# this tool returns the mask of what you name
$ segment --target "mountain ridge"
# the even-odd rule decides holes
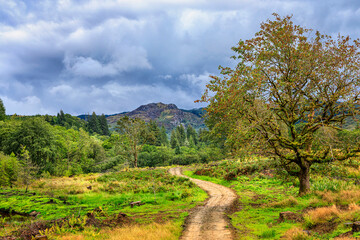
[[[140,106],[134,110],[129,112],[125,112],[117,114],[109,115],[106,117],[110,126],[115,126],[117,122],[121,117],[128,116],[131,118],[139,118],[147,122],[151,120],[155,120],[159,126],[164,126],[168,132],[177,126],[181,124],[186,125],[184,126],[190,125],[196,129],[200,128],[205,127],[204,120],[202,117],[205,111],[203,108],[187,110],[179,109],[174,103],[166,104],[160,102],[156,103],[151,103]]]

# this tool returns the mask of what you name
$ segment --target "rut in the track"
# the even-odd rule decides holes
[[[209,198],[205,205],[197,207],[188,217],[184,231],[181,238],[183,240],[215,240],[219,239],[224,240],[233,240],[233,235],[229,227],[229,224],[226,219],[225,211],[232,206],[237,197],[233,191],[223,186],[213,183],[196,179],[188,178],[209,194]],[[177,176],[188,177],[181,174],[181,168],[177,167],[169,170],[170,173]]]

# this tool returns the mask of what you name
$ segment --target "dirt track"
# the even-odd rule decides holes
[[[185,228],[181,238],[183,240],[215,240],[219,239],[224,240],[233,240],[233,235],[229,227],[229,224],[224,212],[232,206],[237,197],[235,193],[230,189],[220,185],[209,182],[191,178],[189,179],[195,183],[209,194],[209,198],[204,206],[199,206],[192,212],[190,214],[186,221]],[[171,174],[189,178],[181,173],[181,168],[177,167],[169,170]]]

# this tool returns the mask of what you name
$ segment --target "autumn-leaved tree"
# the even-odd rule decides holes
[[[147,134],[146,124],[144,121],[138,118],[133,119],[128,117],[129,116],[125,116],[118,120],[116,130],[126,138],[122,140],[128,143],[128,149],[132,157],[133,165],[135,167],[137,167],[138,163],[138,155],[146,141],[148,133]]]
[[[359,111],[360,71],[360,55],[359,50],[360,44],[358,39],[352,41],[349,37],[339,36],[335,38],[294,24],[291,16],[282,17],[273,13],[275,19],[262,23],[260,31],[256,33],[254,38],[245,41],[240,40],[237,46],[232,48],[235,53],[234,59],[238,62],[235,68],[220,67],[223,77],[213,76],[201,100],[209,103],[207,110],[208,121],[213,131],[221,132],[227,137],[227,144],[238,150],[247,146],[278,157],[289,174],[298,176],[300,184],[299,194],[304,194],[310,191],[309,172],[312,164],[327,163],[336,160],[343,160],[353,156],[359,151],[359,144],[344,145],[340,144],[334,147],[329,144],[314,144],[318,135],[323,136],[322,132],[337,134],[341,130],[342,124],[347,118],[357,115]]]

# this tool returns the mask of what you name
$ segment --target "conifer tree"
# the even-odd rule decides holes
[[[166,133],[166,128],[165,130],[164,124],[160,129],[160,139],[161,145],[163,145],[167,146],[169,143],[168,137]]]
[[[64,110],[60,110],[60,113],[57,114],[57,118],[58,122],[59,125],[64,126],[66,119],[65,120],[65,115],[63,111]]]
[[[172,147],[174,150],[179,143],[178,140],[178,136],[176,135],[178,135],[176,130],[174,130],[176,129],[172,130],[170,140],[171,149]]]
[[[152,120],[151,119],[147,125],[147,127],[149,134],[148,133],[149,138],[147,139],[147,143],[151,145],[160,146],[161,144],[160,128],[158,126],[156,121]]]
[[[186,130],[188,143],[189,142],[190,144],[190,140],[191,138],[193,142],[196,146],[197,144],[197,134],[195,129],[190,125],[189,124]]]
[[[183,146],[186,140],[186,135],[184,126],[181,123],[176,129],[176,130],[178,134],[178,139],[180,146]]]
[[[94,111],[90,117],[89,116],[88,126],[88,130],[91,134],[94,133],[101,133],[99,121],[97,116],[95,112]]]
[[[110,136],[110,133],[108,125],[106,118],[104,114],[103,114],[98,118],[99,120],[100,130],[100,134],[108,136],[109,134]]]
[[[0,99],[0,121],[5,120],[6,118],[6,114],[5,107],[1,98]]]

